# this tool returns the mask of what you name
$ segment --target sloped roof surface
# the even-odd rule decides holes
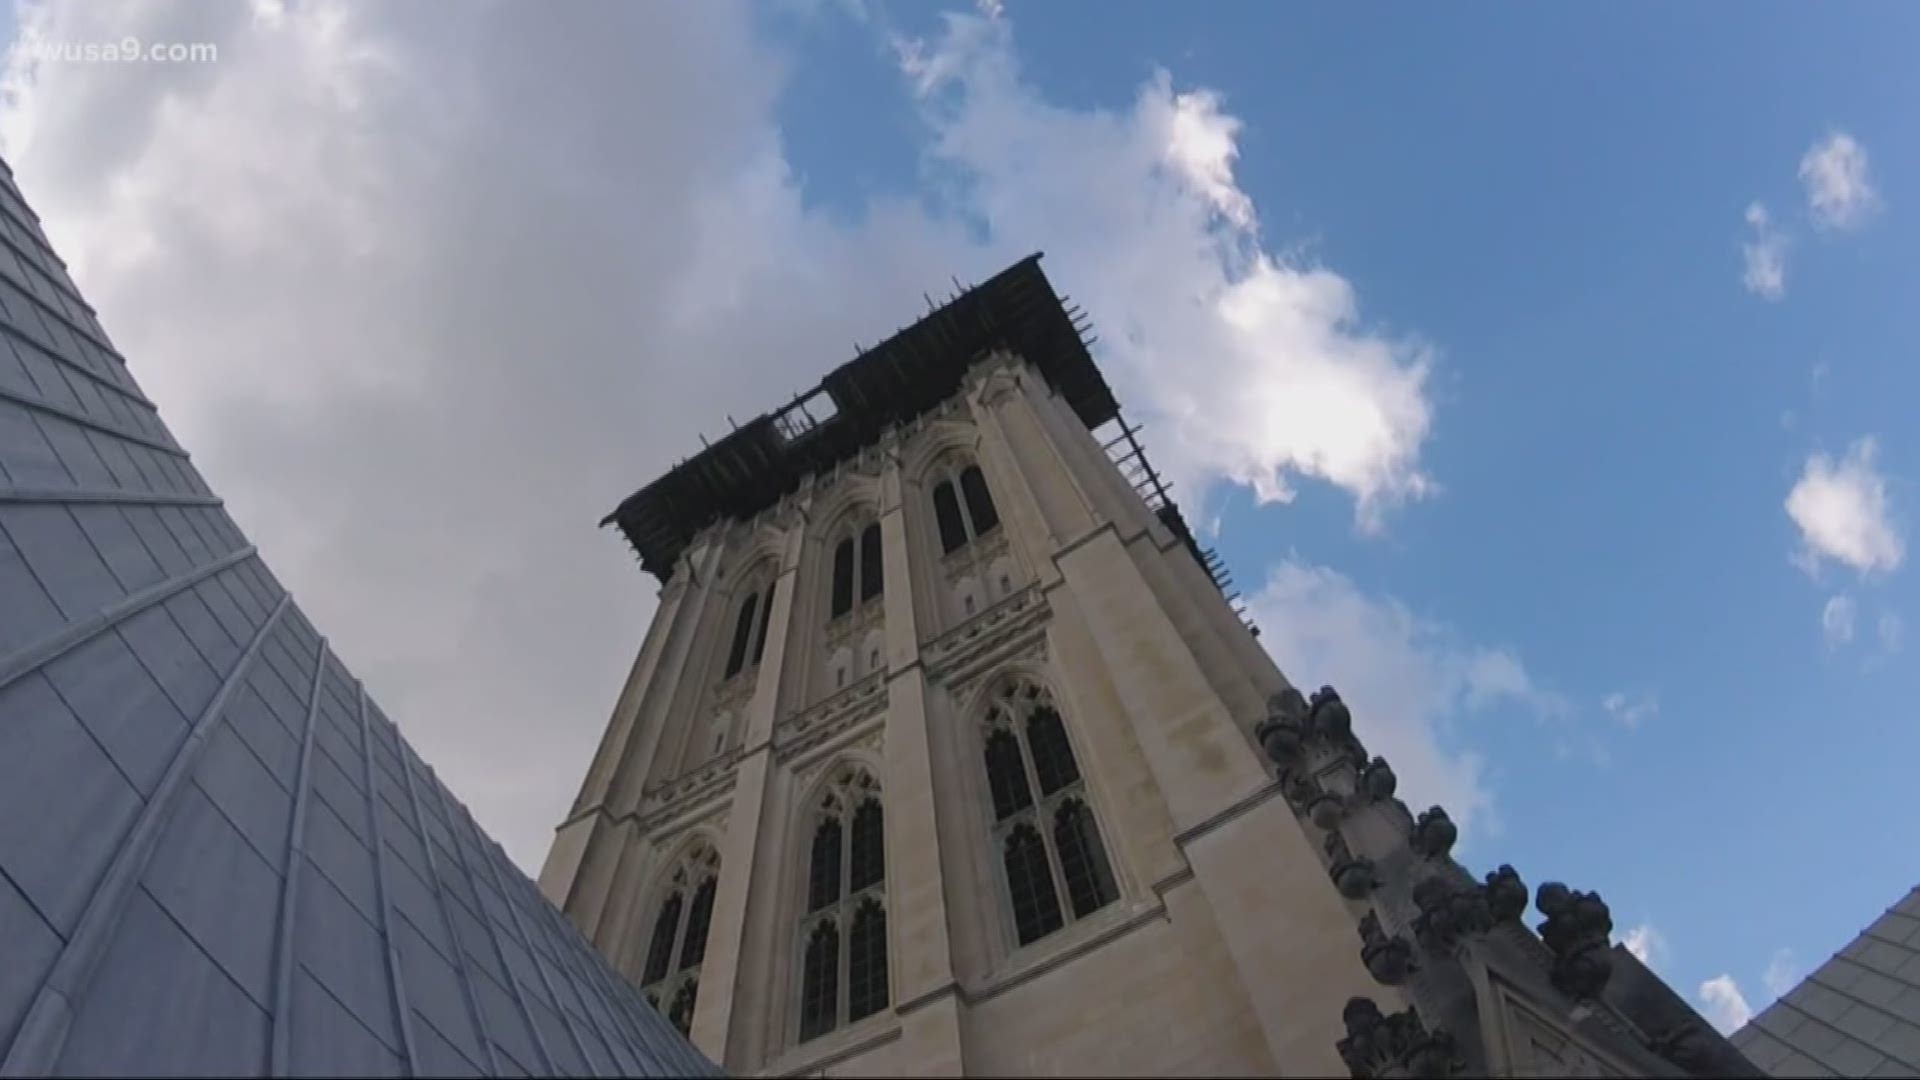
[[[363,692],[231,521],[116,355],[0,163],[0,1074],[711,1075],[716,1073],[538,894]]]
[[[1920,888],[1915,888],[1838,953],[1731,1037],[1733,1042],[1755,1064],[1779,1077],[1920,1077]]]

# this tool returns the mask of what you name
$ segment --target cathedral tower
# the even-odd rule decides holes
[[[1033,257],[1015,265],[830,374],[810,395],[742,427],[633,495],[610,516],[663,585],[657,612],[579,795],[542,872],[542,889],[704,1051],[737,1075],[1065,1074],[1319,1075],[1431,1065],[1488,1067],[1499,1053],[1410,1042],[1415,1005],[1435,1031],[1460,1008],[1445,985],[1410,984],[1394,958],[1410,949],[1413,820],[1391,795],[1391,772],[1364,771],[1337,697],[1296,693],[1234,609],[1129,434],[1070,314]],[[1463,895],[1477,888],[1440,848],[1424,865]],[[1276,770],[1268,752],[1303,755],[1294,771]],[[1117,430],[1117,460],[1093,432]]]

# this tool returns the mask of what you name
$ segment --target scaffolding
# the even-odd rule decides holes
[[[1219,591],[1241,623],[1257,638],[1260,632],[1252,618],[1223,558],[1215,548],[1201,546],[1177,505],[1169,494],[1172,484],[1164,480],[1153,467],[1140,440],[1141,426],[1129,423],[1124,415],[1116,415],[1117,433],[1102,446],[1103,452],[1149,509],[1185,546]]]

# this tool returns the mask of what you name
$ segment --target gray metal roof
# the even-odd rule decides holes
[[[713,1075],[717,1071],[600,958],[479,828],[333,654],[213,496],[107,341],[0,162],[0,1074]]]
[[[1778,1077],[1920,1077],[1920,888],[1915,888],[1827,962],[1732,1036],[1733,1043],[1755,1064]]]

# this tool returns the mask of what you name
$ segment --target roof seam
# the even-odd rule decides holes
[[[609,1054],[613,1053],[598,1025],[589,1017],[584,1019],[578,1015],[579,1009],[571,1007],[558,991],[563,984],[577,1004],[584,995],[578,979],[572,970],[565,952],[553,939],[550,928],[540,916],[534,915],[534,932],[545,942],[544,955],[556,967],[561,981],[557,985],[549,977],[549,992],[553,995],[555,1007],[580,1047],[584,1058],[592,1065],[595,1057],[587,1039],[583,1038],[576,1022],[582,1020],[591,1028],[591,1032]],[[524,908],[524,890],[521,903]]]
[[[62,504],[75,503],[132,506],[221,507],[225,501],[217,497],[192,494],[135,491],[124,489],[37,488],[0,486],[0,503],[21,504],[54,503]]]
[[[451,912],[447,909],[447,896],[426,822],[413,771],[404,756],[400,763],[416,826],[419,831],[431,881],[431,887],[454,952],[453,963],[461,988],[461,993],[484,1056],[486,1075],[498,1077],[499,1065],[493,1050],[492,1039],[474,992],[465,951],[460,945]]]
[[[276,931],[274,1005],[271,1019],[272,1035],[270,1050],[269,1073],[276,1078],[290,1073],[291,1034],[289,1021],[292,997],[292,965],[294,957],[293,925],[297,909],[298,883],[301,867],[306,861],[304,846],[306,816],[312,784],[311,765],[321,686],[329,648],[328,640],[322,636],[317,650],[296,774],[294,800],[288,831],[287,861],[283,878]]]
[[[167,768],[124,838],[88,901],[77,924],[42,983],[4,1059],[0,1059],[0,1075],[43,1075],[53,1072],[74,1018],[74,1010],[104,955],[158,843],[179,804],[179,798],[215,727],[222,721],[227,700],[258,655],[265,639],[290,605],[290,594],[283,591],[275,607],[262,623],[172,757]]]
[[[391,928],[392,915],[379,803],[373,775],[371,736],[364,683],[355,680],[362,741],[361,756],[366,788],[365,793],[373,851],[378,919],[377,929],[381,938],[390,980],[390,995],[395,1010],[408,1076],[419,1076],[419,1060],[398,952]]]
[[[450,832],[462,825],[467,826],[468,835],[463,836],[455,831],[454,838],[461,869],[475,895],[475,903],[479,910],[474,915],[487,934],[506,984],[504,988],[519,1010],[536,1052],[542,1059],[544,1073],[552,1075],[557,1073],[554,1061],[527,1005],[516,974],[509,963],[501,943],[499,929],[478,890],[481,883],[475,875],[467,849],[472,846],[480,857],[486,854],[479,849],[471,834],[473,820],[468,816],[455,814],[450,794],[444,784],[436,783],[436,789],[448,818]]]
[[[33,397],[0,387],[0,400],[10,401],[28,409],[59,417],[81,426],[166,454],[185,459],[189,456],[184,450],[148,436],[93,417],[84,412],[37,397]]]
[[[523,947],[528,953],[547,996],[558,1013],[563,1027],[584,1062],[591,1064],[583,1044],[561,1004],[546,970],[541,953],[533,946],[520,915],[520,907],[500,872],[498,860],[483,846],[479,854],[486,863],[507,908],[510,922]],[[477,823],[473,822],[469,813],[469,826],[478,833]]]
[[[42,668],[71,650],[151,607],[253,556],[257,550],[250,545],[175,577],[134,593],[86,618],[67,622],[62,629],[0,659],[0,690],[28,673]]]
[[[162,917],[179,930],[183,938],[245,999],[265,1016],[268,1006],[257,999],[219,957],[209,950],[191,930],[142,882],[136,886],[137,892],[146,896]]]

